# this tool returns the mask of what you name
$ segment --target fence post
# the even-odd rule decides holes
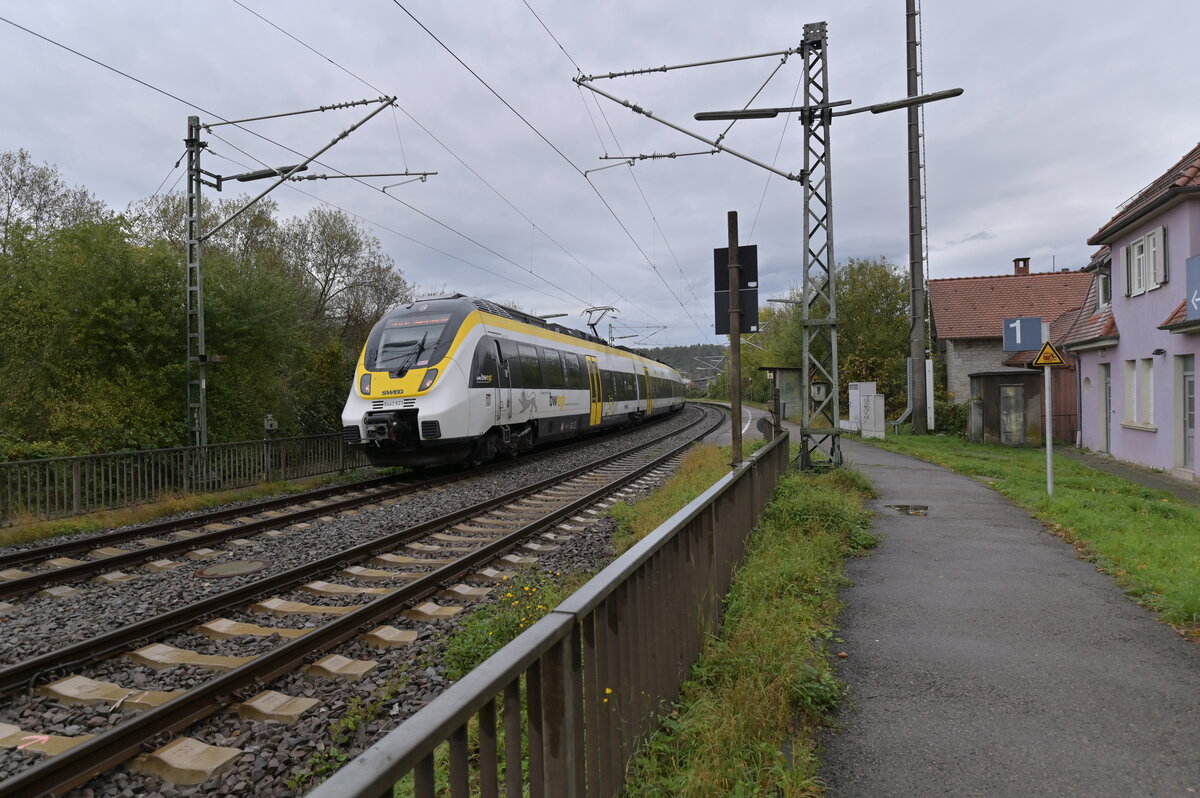
[[[78,515],[80,512],[81,494],[80,465],[80,460],[76,458],[72,460],[72,500],[73,514]]]

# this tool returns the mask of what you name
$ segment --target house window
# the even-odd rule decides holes
[[[1165,228],[1160,226],[1140,237],[1124,248],[1125,296],[1136,296],[1159,287],[1168,281],[1165,244]]]
[[[1142,426],[1154,426],[1153,379],[1153,360],[1148,358],[1124,361],[1125,383],[1124,381],[1125,404],[1124,423]]]
[[[1101,311],[1111,303],[1111,280],[1109,271],[1097,271],[1096,276],[1096,313]]]

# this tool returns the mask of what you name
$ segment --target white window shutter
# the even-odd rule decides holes
[[[1167,283],[1167,255],[1165,243],[1165,227],[1160,226],[1149,234],[1149,239],[1152,243],[1152,251],[1153,255],[1151,263],[1153,287]]]
[[[1144,424],[1153,425],[1154,419],[1153,360],[1148,358],[1144,362],[1146,367],[1145,372],[1145,386],[1144,390],[1145,398],[1145,413]]]

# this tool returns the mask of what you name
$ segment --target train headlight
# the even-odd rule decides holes
[[[371,384],[371,373],[367,372],[360,377],[359,384],[359,391],[362,396],[370,396]]]
[[[427,370],[419,388],[420,391],[424,391],[429,389],[437,378],[438,371],[435,367]]]

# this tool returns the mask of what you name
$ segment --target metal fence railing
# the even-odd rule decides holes
[[[292,479],[369,465],[361,453],[346,446],[339,433],[324,435],[207,445],[203,447],[150,450],[0,463],[0,527],[28,521],[47,520],[154,501],[168,495],[226,490],[274,480]]]
[[[789,463],[788,436],[779,436],[611,564],[566,601],[310,793],[308,798],[375,798],[397,794],[470,796],[614,796],[620,794],[629,762],[639,743],[657,728],[709,636],[718,628],[721,604],[752,529]]]

